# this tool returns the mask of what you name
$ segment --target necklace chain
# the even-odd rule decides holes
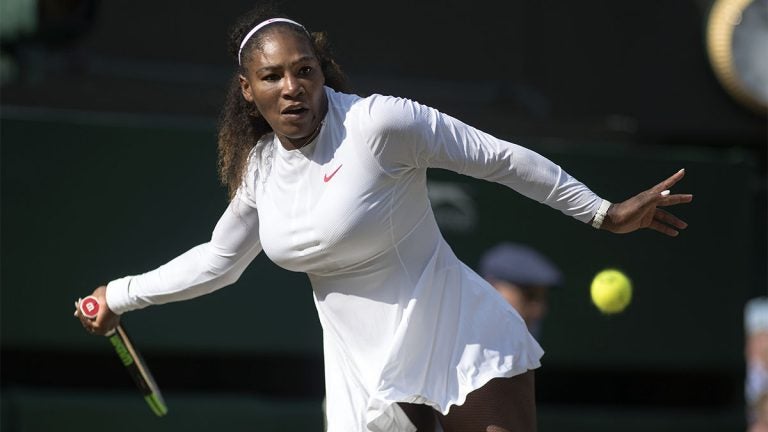
[[[301,145],[295,146],[297,150],[304,147],[313,141],[319,134],[324,123],[324,119],[322,120],[321,120],[316,128],[306,139]]]

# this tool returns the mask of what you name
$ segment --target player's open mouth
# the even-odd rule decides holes
[[[302,107],[290,107],[292,108],[287,108],[280,112],[284,115],[298,116],[303,114],[309,111],[308,108]]]

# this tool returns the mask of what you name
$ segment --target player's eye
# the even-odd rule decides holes
[[[281,78],[280,77],[278,74],[272,73],[273,74],[269,74],[262,77],[262,80],[272,82],[277,81]]]
[[[314,69],[310,66],[304,66],[299,69],[298,74],[301,76],[308,76],[313,70]]]

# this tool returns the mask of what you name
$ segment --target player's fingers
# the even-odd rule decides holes
[[[669,226],[664,224],[657,220],[653,220],[649,226],[649,228],[669,236],[674,237],[678,236],[679,232],[675,229]]]
[[[93,333],[97,330],[96,329],[93,322],[91,320],[80,315],[79,317],[81,324],[85,330],[89,332],[89,333]]]
[[[658,204],[660,206],[669,206],[691,202],[693,199],[693,194],[678,194],[670,195],[666,194],[668,195],[663,195]]]
[[[85,317],[80,313],[78,313],[78,318],[82,325],[86,328],[91,327],[92,323],[92,320],[86,317]]]
[[[657,209],[654,215],[654,219],[663,223],[671,226],[678,229],[683,229],[687,228],[688,224],[684,221],[673,215],[661,209]]]
[[[75,308],[74,316],[78,318],[81,323],[85,324],[85,323],[87,319],[82,313],[80,309],[80,303],[82,299],[78,299],[74,304]]]
[[[677,172],[668,178],[664,180],[651,189],[658,192],[671,189],[677,182],[683,178],[686,170],[682,169]]]

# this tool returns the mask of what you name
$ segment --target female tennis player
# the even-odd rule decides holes
[[[535,431],[534,369],[538,368],[543,352],[516,311],[479,276],[457,258],[440,233],[427,196],[427,169],[440,168],[501,184],[589,225],[620,234],[648,228],[675,237],[687,224],[660,208],[692,201],[692,195],[668,193],[684,174],[682,170],[650,189],[620,203],[609,203],[548,159],[521,146],[498,139],[434,109],[407,99],[378,95],[363,97],[344,92],[344,76],[329,52],[326,37],[275,11],[257,10],[243,17],[232,33],[232,54],[238,64],[219,130],[220,174],[230,191],[230,204],[214,229],[210,241],[147,273],[116,279],[92,292],[105,307],[95,320],[80,318],[87,330],[100,335],[114,327],[123,313],[143,307],[198,297],[235,282],[246,267],[262,251],[274,262],[289,270],[308,273],[323,331],[328,431],[432,431],[439,425],[447,432],[488,431]]]

